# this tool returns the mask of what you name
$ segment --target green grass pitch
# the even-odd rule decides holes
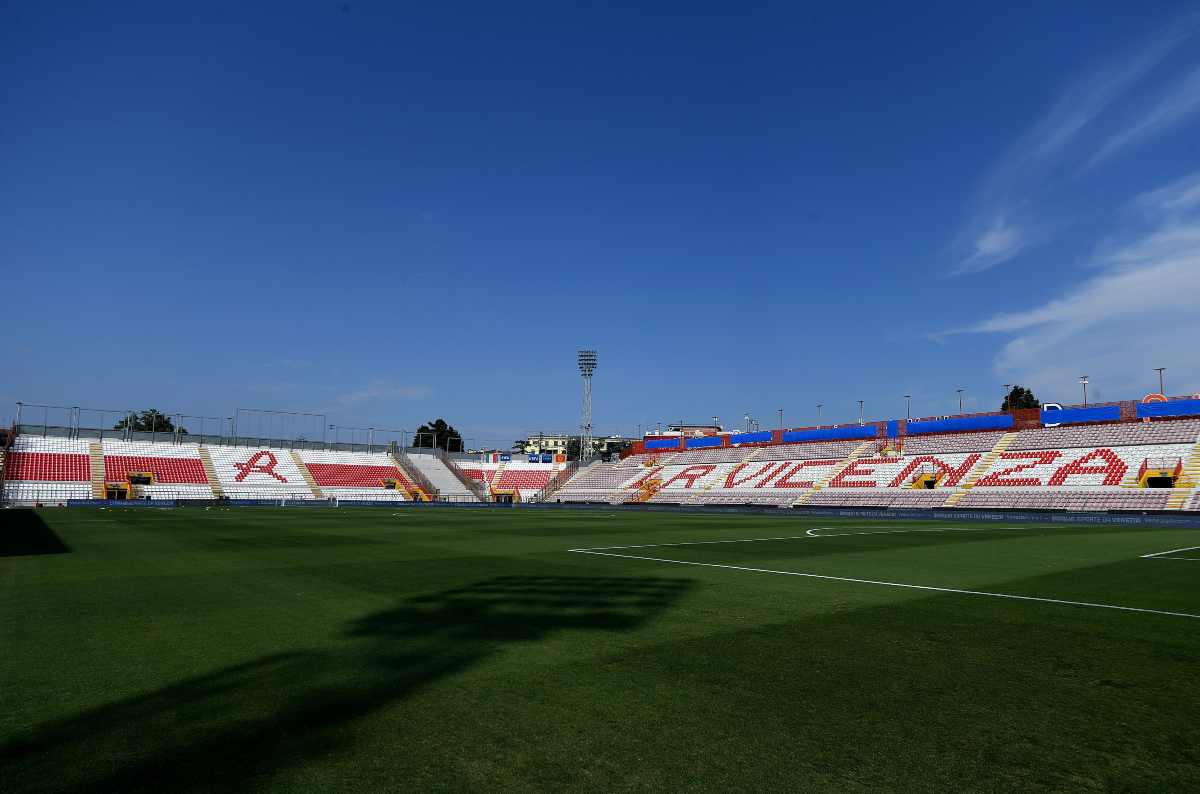
[[[1118,790],[1156,792],[1200,788],[1200,548],[1200,530],[845,520],[812,517],[547,510],[366,509],[11,511],[0,512],[0,791],[25,791],[827,790],[858,791]]]

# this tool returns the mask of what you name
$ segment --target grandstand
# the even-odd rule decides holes
[[[463,474],[480,485],[486,493],[515,495],[518,501],[529,501],[534,499],[546,489],[555,475],[567,468],[565,462],[543,461],[540,455],[530,455],[527,460],[507,456],[509,460],[484,461],[459,459],[459,466]]]
[[[785,507],[880,508],[955,508],[1096,511],[1195,510],[1200,452],[1200,399],[1182,398],[1165,402],[957,417],[923,422],[894,421],[846,427],[820,428],[770,433],[771,441],[764,445],[759,434],[728,434],[715,446],[712,438],[649,440],[622,462],[588,466],[554,495],[559,502],[648,503],[687,505],[761,505]],[[751,443],[738,442],[753,435]]]
[[[385,452],[344,452],[333,450],[291,450],[269,447],[113,440],[91,441],[18,434],[9,452],[3,474],[5,500],[19,504],[63,504],[72,500],[101,499],[209,500],[214,498],[299,501],[329,499],[381,501],[407,501],[419,489],[418,478],[405,471],[397,460]]]
[[[390,503],[423,500],[478,502],[491,501],[809,508],[1015,509],[1085,511],[1194,511],[1200,503],[1200,399],[1179,398],[1163,402],[1038,410],[779,431],[644,439],[617,461],[567,465],[560,456],[451,455],[439,450],[255,439],[206,437],[201,444],[184,434],[92,433],[76,428],[13,426],[2,475],[4,500],[16,504],[65,504],[87,500],[349,501]]]

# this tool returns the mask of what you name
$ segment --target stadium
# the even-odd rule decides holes
[[[463,440],[456,435],[428,445],[407,447],[385,435],[409,431],[372,432],[366,443],[298,438],[252,438],[236,435],[239,408],[226,426],[232,434],[189,434],[186,429],[136,430],[136,416],[117,430],[79,426],[80,416],[104,417],[104,411],[18,403],[0,471],[5,502],[26,507],[212,504],[227,506],[309,504],[377,506],[402,503],[710,506],[788,508],[814,514],[845,515],[845,509],[946,511],[1001,510],[1009,518],[1056,514],[1132,512],[1184,519],[1200,511],[1200,396],[1170,398],[1155,392],[1138,401],[1072,406],[1056,404],[984,414],[862,421],[853,424],[739,432],[681,424],[666,435],[646,435],[607,462],[591,455],[591,379],[596,363],[596,351],[580,351],[584,390],[579,459],[568,461],[564,454],[446,451]],[[259,410],[254,415],[283,420],[298,413]],[[20,424],[20,417],[41,411],[42,424]],[[65,421],[50,424],[52,410]]]
[[[738,786],[733,758],[752,757],[768,788],[820,781],[916,788],[946,785],[1068,788],[1098,757],[1113,765],[1091,778],[1169,788],[1195,777],[1193,723],[1176,720],[1193,690],[1200,484],[1200,399],[1153,394],[1140,401],[746,432],[678,428],[646,436],[611,458],[448,452],[373,436],[365,443],[185,433],[183,419],[168,432],[86,427],[87,409],[63,409],[66,423],[50,424],[51,406],[20,405],[4,451],[7,670],[9,714],[80,713],[13,734],[4,747],[6,777],[18,790],[67,787],[106,790],[209,787],[358,788],[402,779],[415,787],[489,787],[498,774],[504,788],[593,786],[671,787],[702,773],[702,787]],[[82,664],[60,657],[64,631],[88,638]],[[139,693],[88,709],[96,685]],[[594,350],[587,358],[581,433],[587,441]],[[160,650],[164,643],[185,648],[186,664]],[[650,754],[654,764],[630,769],[627,759]]]
[[[1159,8],[1077,5],[824,8],[687,4],[398,6],[356,1],[312,4],[26,6],[7,14],[0,81],[5,341],[0,394],[0,792],[785,791],[877,792],[1200,792],[1200,215],[1200,16]]]

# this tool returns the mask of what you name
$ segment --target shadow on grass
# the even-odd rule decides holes
[[[469,668],[513,643],[536,641],[562,630],[630,631],[671,605],[691,587],[690,580],[670,578],[615,578],[507,576],[408,600],[396,607],[363,617],[345,628],[346,645],[335,652],[306,652],[272,655],[194,678],[33,731],[28,738],[0,747],[0,775],[9,790],[125,791],[154,789],[171,791],[238,790],[261,783],[273,774],[331,752],[351,748],[355,740],[351,722],[403,700],[439,680]]]
[[[61,539],[44,521],[40,513],[31,509],[8,509],[0,512],[0,557],[24,556],[68,553],[72,550]]]

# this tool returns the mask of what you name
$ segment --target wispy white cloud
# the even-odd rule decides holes
[[[1200,171],[1174,183],[1139,196],[1129,204],[1139,217],[1138,224],[1101,254],[1077,284],[1052,299],[1022,311],[998,313],[956,333],[992,333],[1012,335],[997,357],[996,368],[1007,379],[1057,391],[1069,399],[1080,373],[1106,378],[1110,385],[1129,390],[1147,382],[1151,367],[1163,365],[1200,373],[1200,348],[1192,342],[1200,335],[1200,181]],[[1179,381],[1179,385],[1189,389],[1200,387],[1200,383]]]
[[[961,274],[983,271],[1017,256],[1025,249],[1038,241],[1042,233],[1031,225],[1016,225],[1003,215],[998,215],[985,227],[975,233],[972,252],[962,260],[954,272]]]
[[[1015,258],[1033,246],[1050,240],[1052,226],[1038,216],[1035,203],[1048,177],[1072,158],[1089,126],[1150,73],[1196,31],[1198,18],[1191,16],[1178,21],[1125,57],[1095,67],[1067,85],[1042,117],[1020,136],[985,174],[977,191],[970,214],[952,245],[957,254],[953,274],[980,273]],[[1094,157],[1112,157],[1121,149],[1158,132],[1190,113],[1184,100],[1195,90],[1186,80],[1151,114],[1114,135]]]
[[[1153,218],[1159,215],[1176,216],[1200,209],[1200,171],[1185,176],[1163,187],[1143,193],[1134,199],[1133,205]]]
[[[433,392],[430,387],[422,385],[408,385],[390,384],[379,382],[374,382],[357,390],[341,394],[336,397],[336,402],[343,405],[354,405],[366,402],[386,400],[407,399],[418,399],[430,396]]]
[[[1153,136],[1162,133],[1187,119],[1200,109],[1200,69],[1196,69],[1179,81],[1160,97],[1153,107],[1124,126],[1105,140],[1084,166],[1084,172],[1109,160],[1127,148],[1142,143]]]

